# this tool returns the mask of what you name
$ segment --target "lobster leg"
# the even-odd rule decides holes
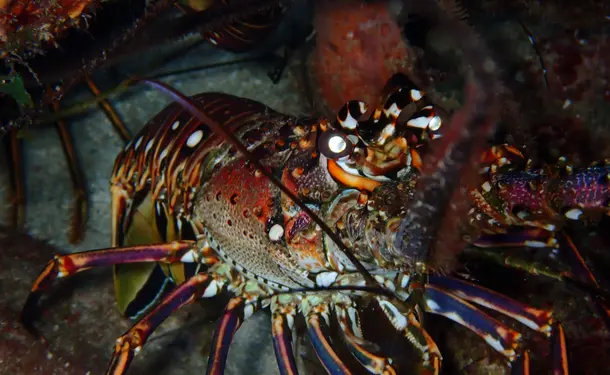
[[[329,320],[329,305],[314,297],[308,297],[303,300],[301,304],[301,309],[305,315],[308,333],[312,346],[317,356],[329,375],[343,375],[352,374],[333,349],[329,341],[325,332],[328,328]]]
[[[461,299],[490,309],[501,313],[518,321],[532,329],[548,335],[551,331],[552,313],[548,311],[529,306],[488,289],[466,281],[444,276],[429,275],[429,284],[452,294]]]
[[[466,301],[444,290],[433,285],[427,285],[425,291],[425,301],[426,311],[435,314],[444,316],[467,328],[485,340],[490,346],[503,355],[512,363],[516,356],[516,350],[521,334],[516,331],[509,328],[500,322],[494,319]]]
[[[227,357],[231,342],[236,332],[243,322],[243,304],[241,298],[233,298],[228,304],[226,310],[218,324],[213,337],[211,349],[209,356],[206,375],[223,375]]]
[[[504,247],[533,247],[537,248],[546,247],[553,247],[557,244],[557,240],[554,237],[554,233],[541,228],[520,228],[517,230],[513,230],[507,233],[503,233],[487,235],[482,235],[478,238],[472,244],[477,247],[481,248]]]
[[[561,247],[563,256],[566,257],[568,262],[571,266],[571,273],[576,277],[592,286],[596,289],[600,289],[600,286],[592,272],[586,264],[578,249],[570,237],[566,233],[562,232],[558,234],[561,245],[562,243],[568,245]],[[593,304],[598,314],[604,322],[607,328],[610,329],[610,306],[603,300],[594,295],[590,295]]]
[[[421,352],[423,360],[423,367],[431,374],[438,375],[441,368],[442,356],[438,347],[426,330],[424,329],[411,311],[407,312],[400,311],[398,307],[385,298],[378,297],[377,300],[382,310],[395,329],[401,332],[414,347]]]
[[[9,161],[10,185],[11,193],[10,191],[11,215],[11,224],[16,228],[24,227],[25,222],[25,207],[26,201],[25,194],[23,170],[22,151],[22,143],[18,136],[18,132],[13,130],[7,140],[8,157]]]
[[[569,372],[568,367],[568,361],[565,336],[563,328],[561,324],[557,324],[553,329],[555,333],[553,339],[553,347],[554,369],[553,375],[568,375]]]
[[[237,289],[242,291],[237,293],[239,297],[232,298],[228,303],[224,313],[218,324],[214,334],[211,346],[206,374],[209,375],[220,375],[224,374],[226,362],[231,343],[234,336],[238,329],[245,320],[254,314],[254,312],[260,308],[259,300],[268,294],[268,291],[262,289],[260,285],[253,281],[242,282]],[[233,285],[237,282],[233,280]]]
[[[285,296],[291,299],[288,301],[283,301],[284,296],[277,296],[272,299],[272,332],[274,349],[280,372],[283,375],[298,375],[297,367],[292,346],[292,335],[291,333],[297,309],[297,305],[291,296]]]
[[[192,302],[202,295],[206,293],[208,287],[213,280],[210,275],[202,274],[197,274],[182,284],[165,297],[155,308],[118,339],[111,359],[106,374],[118,375],[125,374],[135,354],[137,354],[155,329],[169,317],[174,312],[183,306]]]
[[[517,359],[515,351],[521,335],[515,331],[511,330],[467,302],[472,302],[499,312],[516,320],[535,330],[552,336],[554,343],[554,358],[553,367],[556,374],[567,374],[567,350],[562,326],[558,324],[552,328],[549,324],[553,321],[550,317],[551,313],[525,305],[487,289],[479,286],[452,278],[437,276],[430,276],[430,283],[426,288],[426,304],[429,312],[442,315],[468,328],[487,341],[489,345],[507,357],[514,366],[513,373],[520,374],[529,374],[529,356],[526,352]]]
[[[529,351],[526,350],[523,354],[519,356],[511,367],[511,375],[530,375],[530,364]]]
[[[99,106],[105,113],[107,117],[117,131],[125,143],[131,140],[132,136],[122,120],[114,108],[107,99],[104,99],[99,102]],[[90,91],[97,97],[101,94],[101,92],[93,80],[89,76],[85,76],[85,81]]]
[[[554,334],[553,337],[553,346],[552,350],[553,362],[553,375],[569,375],[566,345],[564,332],[561,324],[557,324],[553,329]],[[519,356],[511,368],[511,375],[530,375],[530,366],[529,351],[526,350],[521,356]]]
[[[534,275],[543,275],[563,281],[566,276],[575,277],[595,289],[600,289],[600,286],[592,272],[586,264],[575,244],[565,232],[552,232],[539,228],[528,228],[513,231],[509,233],[484,235],[472,243],[477,247],[476,253],[484,256],[500,264],[522,270]],[[486,248],[501,247],[529,247],[559,247],[561,255],[565,257],[571,269],[568,275],[550,269],[543,264],[525,261],[519,257],[505,256],[498,252]],[[598,314],[602,319],[607,327],[610,327],[610,307],[602,300],[594,295],[589,295]]]
[[[433,275],[429,276],[429,284],[442,289],[466,301],[491,309],[520,322],[530,328],[553,338],[554,374],[567,374],[567,350],[562,326],[558,324],[551,328],[551,312],[529,306],[488,289],[475,284],[449,277]],[[513,370],[518,374],[529,374],[529,356],[526,351],[515,363]]]
[[[88,196],[85,186],[84,175],[78,161],[72,140],[66,122],[60,118],[56,123],[57,129],[68,164],[74,191],[75,191],[75,207],[73,214],[69,239],[70,243],[75,244],[82,241],[85,233],[85,228],[87,217]],[[105,113],[110,121],[126,143],[132,137],[120,118],[116,111],[108,101],[104,98],[99,105]],[[90,90],[96,97],[100,95],[100,90],[95,84],[89,76],[85,76],[85,80]],[[54,100],[52,106],[54,112],[58,113],[60,110],[60,101]]]
[[[207,252],[209,248],[198,249],[194,241],[177,241],[171,243],[117,248],[111,248],[82,252],[65,255],[56,255],[52,260],[48,262],[44,269],[35,281],[32,287],[21,313],[21,321],[27,328],[32,328],[32,324],[42,292],[50,288],[56,279],[64,278],[94,267],[100,267],[118,264],[152,262],[172,263],[181,262],[196,262],[202,260],[214,263],[215,257]]]
[[[370,372],[374,374],[383,374],[387,375],[396,374],[396,370],[391,366],[392,360],[389,358],[379,356],[366,350],[361,344],[363,341],[359,325],[358,311],[356,309],[355,305],[351,299],[344,298],[345,301],[335,302],[334,306],[338,322],[346,340],[347,346],[356,359]]]
[[[67,124],[64,120],[60,119],[56,121],[56,126],[68,164],[75,195],[75,207],[73,213],[70,230],[69,239],[70,243],[76,244],[82,241],[84,236],[87,217],[87,211],[88,201],[87,192],[85,187],[84,176],[78,160]],[[60,105],[59,101],[54,101],[52,105],[53,109],[56,113],[60,111]]]

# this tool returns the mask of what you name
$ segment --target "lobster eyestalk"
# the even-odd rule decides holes
[[[467,209],[466,188],[476,177],[477,161],[484,149],[485,139],[493,133],[498,114],[496,65],[485,47],[469,28],[457,21],[443,19],[439,25],[451,28],[452,32],[445,35],[454,35],[456,44],[461,45],[465,61],[471,68],[465,90],[465,104],[462,109],[455,113],[447,126],[445,134],[426,157],[423,163],[422,175],[416,185],[416,191],[412,200],[407,204],[405,213],[392,239],[394,250],[413,264],[425,263],[434,268],[448,266],[442,262],[452,261],[456,257],[446,255],[460,250],[456,246],[462,242],[458,229],[459,217],[464,217]],[[443,17],[441,13],[426,9],[419,14],[433,14],[439,17]],[[440,237],[437,232],[441,227],[449,230]]]

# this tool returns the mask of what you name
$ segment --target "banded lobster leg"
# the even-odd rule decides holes
[[[529,306],[479,286],[456,279],[439,276],[430,276],[430,281],[426,286],[423,299],[426,312],[443,316],[467,328],[483,339],[495,350],[504,356],[510,364],[514,374],[526,374],[529,367],[529,352],[519,352],[521,334],[505,325],[471,304],[471,302],[485,307],[509,317],[546,336],[553,339],[553,368],[556,374],[567,374],[567,353],[563,330],[560,324],[552,325],[551,312]],[[353,301],[347,296],[339,294],[334,296],[332,303],[316,297],[305,298],[301,304],[301,309],[306,318],[310,339],[318,357],[330,374],[350,374],[349,370],[335,351],[328,339],[325,330],[329,323],[330,308],[334,309],[340,327],[343,332],[346,344],[351,353],[371,374],[392,374],[396,372],[392,359],[369,351],[365,345],[366,339],[361,333],[359,314]],[[427,373],[438,374],[440,370],[442,357],[438,347],[420,323],[414,310],[405,310],[403,303],[396,303],[383,296],[375,296],[377,303],[392,326],[406,338],[420,352],[423,359],[423,368]]]
[[[333,348],[329,339],[328,332],[331,306],[326,300],[313,296],[305,299],[301,302],[301,310],[306,320],[308,336],[315,352],[320,361],[328,373],[334,375],[344,375],[351,374],[351,372]]]
[[[526,164],[521,153],[513,147],[505,145],[495,147],[483,155],[482,161],[491,163],[490,167],[484,168],[482,172],[489,175],[479,189],[471,193],[476,206],[471,211],[471,224],[484,230],[470,242],[477,248],[468,252],[483,256],[503,265],[523,270],[533,275],[543,275],[563,281],[575,281],[586,284],[591,291],[599,290],[600,286],[593,273],[586,264],[578,249],[568,234],[559,227],[565,221],[577,221],[590,214],[596,215],[609,213],[606,203],[610,197],[610,188],[607,177],[610,172],[609,166],[597,166],[575,170],[566,166],[566,173],[555,173],[549,177],[550,172],[531,170],[520,171]],[[498,248],[527,248],[525,247],[557,249],[570,268],[567,272],[553,270],[542,264],[524,261],[523,258],[504,255]],[[592,291],[589,295],[599,316],[603,319],[606,326],[610,329],[610,306]],[[551,222],[538,220],[543,211],[555,213]],[[522,164],[517,171],[498,172],[501,167],[505,168],[518,163]]]
[[[233,335],[243,320],[252,315],[259,306],[258,301],[260,297],[269,293],[253,281],[247,281],[241,276],[232,272],[230,267],[219,261],[204,239],[197,242],[191,241],[177,241],[164,244],[102,249],[57,256],[49,262],[34,283],[21,314],[21,321],[32,333],[36,333],[33,322],[38,312],[38,302],[43,292],[48,290],[57,279],[65,278],[89,269],[120,264],[158,262],[168,264],[196,262],[210,266],[207,272],[194,275],[162,298],[158,304],[123,335],[118,339],[107,372],[114,375],[125,374],[131,361],[145,343],[154,330],[170,315],[181,307],[201,297],[206,298],[215,296],[225,289],[233,290],[239,295],[230,301],[216,331],[208,370],[208,374],[219,374],[223,373],[230,342]]]
[[[78,161],[72,138],[67,125],[63,119],[57,119],[56,128],[61,141],[63,150],[67,160],[75,196],[75,205],[72,216],[69,237],[69,243],[76,244],[83,240],[86,225],[88,200],[83,173]],[[25,210],[26,205],[22,153],[22,142],[18,137],[17,132],[13,131],[8,142],[9,156],[9,164],[11,184],[11,224],[16,227],[24,227],[26,219]],[[131,136],[116,111],[108,101],[105,99],[100,101],[100,107],[125,142],[129,141]],[[90,77],[86,76],[84,79],[91,92],[96,96],[100,95],[100,90]],[[52,110],[57,114],[60,110],[60,102],[53,99]],[[51,97],[54,91],[49,87],[47,91]]]
[[[280,372],[283,375],[294,375],[298,374],[297,366],[292,345],[292,330],[294,325],[294,321],[297,313],[298,301],[296,297],[292,295],[281,295],[273,297],[271,302],[272,320],[272,332],[274,349]]]
[[[255,281],[247,281],[242,277],[231,272],[231,268],[224,263],[218,262],[207,272],[194,275],[165,297],[153,310],[148,313],[126,333],[119,338],[107,371],[108,375],[116,375],[125,374],[129,363],[155,329],[170,315],[181,307],[200,298],[210,298],[215,296],[225,289],[236,291],[239,295],[228,302],[225,312],[219,322],[212,341],[212,348],[208,363],[207,374],[223,374],[226,360],[232,338],[242,322],[254,313],[260,306],[260,297],[264,297],[270,291],[262,289]],[[218,260],[213,256],[214,261]]]
[[[268,306],[268,300],[263,298],[269,295],[272,292],[253,280],[246,281],[240,276],[238,283],[234,281],[228,289],[233,289],[238,296],[231,299],[228,303],[223,314],[218,323],[212,340],[206,373],[208,375],[220,375],[224,374],[227,358],[231,343],[235,334],[245,320],[252,316],[258,310]],[[230,277],[230,272],[226,274]]]
[[[192,262],[196,259],[200,259],[203,263],[215,264],[218,258],[214,257],[207,246],[199,250],[194,241],[176,241],[167,244],[147,245],[116,248],[110,248],[80,252],[64,255],[56,255],[45,267],[35,281],[28,296],[21,314],[21,320],[26,327],[33,330],[33,321],[37,314],[38,302],[43,292],[49,290],[56,280],[68,277],[80,272],[93,268],[103,267],[118,264],[159,262],[163,263]]]
[[[305,318],[309,338],[316,355],[329,374],[352,374],[344,359],[330,340],[330,328],[331,310],[333,310],[343,336],[347,349],[353,356],[369,373],[390,375],[398,373],[391,358],[373,352],[368,349],[360,327],[360,319],[356,303],[347,295],[339,293],[333,295],[330,301],[322,297],[314,295],[304,296],[300,302],[296,302],[296,297],[284,295],[272,303],[273,311],[273,323],[274,346],[281,374],[297,374],[296,363],[292,349],[290,331],[299,305],[302,314]],[[441,356],[436,345],[427,333],[419,324],[412,313],[408,313],[408,318],[401,318],[405,322],[409,319],[409,324],[402,324],[404,336],[421,351],[424,359],[424,366],[432,368],[433,373],[437,374],[440,369]],[[389,319],[395,315],[387,314]],[[385,306],[383,301],[380,305]]]
[[[349,298],[345,296],[336,296],[333,304],[340,327],[343,332],[348,347],[354,357],[371,373],[388,375],[397,373],[392,359],[367,350],[364,345],[366,341],[361,331],[359,314],[355,303]],[[389,321],[420,353],[423,359],[422,367],[430,373],[438,374],[441,367],[442,356],[436,344],[427,332],[419,323],[412,311],[402,314],[390,301],[383,297],[376,297],[377,302]]]
[[[522,356],[518,356],[518,351],[521,334],[505,325],[469,303],[466,299],[460,298],[457,293],[437,287],[433,282],[437,281],[431,278],[431,283],[426,286],[424,297],[424,307],[426,312],[443,316],[465,327],[486,341],[488,345],[498,352],[503,355],[516,373],[529,366],[529,355],[524,352]],[[420,335],[425,333],[412,313],[401,311],[400,306],[386,299],[378,298],[379,303],[388,318],[397,330],[405,332],[405,336],[412,341],[419,337],[419,345],[425,360],[427,354],[431,363],[427,369],[437,374],[440,369],[440,363],[441,355],[433,341],[428,337]],[[480,295],[481,299],[485,299],[484,305],[515,319],[531,318],[534,312],[544,315],[544,311],[535,309],[482,288]],[[558,352],[565,356],[555,358],[553,365],[556,372],[566,362],[565,353],[565,341],[559,340],[564,346]],[[550,320],[542,323],[534,329],[548,336]],[[563,331],[558,327],[558,334],[562,335]],[[535,322],[532,317],[528,322]],[[530,328],[536,326],[529,323]]]
[[[513,368],[513,372],[527,374],[526,368],[529,368],[529,355],[526,351],[518,357],[516,351],[522,334],[513,331],[470,304],[470,302],[497,312],[511,318],[540,333],[552,339],[553,351],[553,369],[555,374],[568,374],[566,345],[562,326],[558,323],[553,325],[552,312],[532,307],[483,287],[469,282],[446,276],[430,275],[425,295],[426,311],[444,316],[468,328],[484,339],[491,346],[506,357],[512,363],[517,363]]]

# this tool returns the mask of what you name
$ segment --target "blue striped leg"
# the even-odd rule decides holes
[[[384,297],[376,297],[380,307],[390,322],[397,331],[401,332],[408,341],[421,353],[423,361],[422,366],[426,374],[432,374],[437,375],[440,373],[442,358],[440,351],[436,343],[422,326],[413,311],[401,311],[400,306],[393,303]]]
[[[359,316],[355,303],[348,297],[339,293],[333,299],[333,305],[340,328],[344,334],[345,340],[349,350],[354,356],[371,374],[396,375],[396,371],[392,366],[392,359],[375,354],[365,349],[364,345],[365,341],[361,332]]]
[[[298,372],[292,346],[292,331],[297,310],[298,303],[295,296],[291,295],[282,295],[273,297],[271,302],[272,320],[272,330],[274,350],[281,375],[297,375]]]
[[[473,242],[473,245],[482,249],[477,252],[487,257],[498,263],[514,268],[520,269],[534,275],[543,275],[557,279],[565,282],[565,276],[569,276],[587,284],[595,291],[600,289],[600,285],[582,257],[572,239],[565,232],[553,232],[540,228],[523,228],[517,230],[513,230],[507,233],[483,235]],[[524,261],[518,257],[506,256],[502,255],[500,251],[496,252],[487,248],[518,247],[558,248],[562,256],[566,259],[570,269],[569,273],[556,272],[543,265]],[[591,291],[589,297],[596,311],[608,329],[610,329],[610,307],[606,301]]]
[[[114,351],[107,370],[105,374],[121,375],[126,373],[133,358],[141,349],[155,329],[169,317],[174,312],[183,306],[192,302],[208,290],[213,279],[210,275],[204,274],[197,274],[179,286],[165,297],[152,311],[147,314],[130,329],[117,340]]]
[[[329,375],[344,375],[351,374],[350,370],[346,366],[333,349],[331,344],[328,339],[326,332],[329,326],[330,310],[328,302],[323,298],[313,295],[307,295],[301,302],[300,307],[306,321],[308,332],[312,346],[317,356]]]
[[[234,289],[237,297],[232,298],[227,305],[225,311],[218,324],[214,334],[211,346],[206,374],[211,375],[220,375],[224,374],[228,352],[234,336],[238,329],[246,319],[253,315],[256,311],[262,307],[260,301],[264,297],[269,294],[269,291],[255,281],[251,280],[246,281],[240,279],[241,282],[235,282],[231,285],[237,285]]]

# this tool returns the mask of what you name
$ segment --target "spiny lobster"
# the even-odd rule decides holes
[[[471,329],[512,362],[518,357],[519,334],[468,303],[472,302],[507,315],[544,334],[562,334],[561,326],[552,326],[551,312],[525,305],[468,282],[444,276],[429,275],[421,253],[407,252],[395,245],[401,226],[401,212],[413,198],[421,160],[419,148],[425,146],[425,140],[438,138],[442,120],[418,89],[411,85],[395,91],[369,121],[356,121],[367,110],[363,102],[352,101],[342,108],[335,122],[290,118],[254,101],[216,93],[198,94],[191,99],[201,112],[237,135],[255,159],[243,159],[229,143],[175,103],[158,114],[118,156],[112,180],[113,245],[123,247],[59,256],[50,262],[35,283],[23,314],[30,315],[40,292],[50,286],[53,281],[93,267],[115,264],[115,279],[119,309],[139,322],[118,340],[108,373],[125,373],[129,361],[168,314],[199,297],[209,298],[227,290],[233,295],[216,333],[207,373],[222,373],[231,337],[241,323],[259,309],[272,305],[274,346],[282,373],[297,373],[291,347],[290,331],[298,314],[305,316],[313,347],[329,373],[349,373],[324,334],[332,310],[336,315],[350,351],[371,373],[396,373],[392,359],[367,351],[357,314],[363,298],[375,301],[395,328],[421,350],[424,367],[439,372],[441,353],[420,323],[422,311],[443,315]],[[367,271],[392,294],[376,294],[366,287],[367,279],[341,250],[338,243],[346,243]],[[336,243],[312,219],[284,190],[293,193],[335,230],[340,241]],[[401,129],[397,120],[409,102],[420,104],[420,108]],[[504,213],[478,202],[472,219],[481,221],[480,215],[496,216]],[[252,160],[257,160],[284,184],[282,190],[271,183]],[[157,281],[159,291],[152,300],[144,300],[139,292]],[[609,172],[606,167],[576,171],[573,176],[596,178],[599,171]],[[601,210],[597,201],[581,200],[582,205]],[[608,198],[607,184],[602,185],[596,197]],[[507,179],[516,177],[501,173],[490,180]],[[527,225],[535,221],[513,223],[505,219],[502,224]],[[561,180],[560,186],[570,186],[570,178]],[[576,206],[564,192],[564,203]],[[153,240],[146,233],[159,233]],[[144,271],[145,278],[133,279]],[[560,352],[566,351],[561,338]]]
[[[554,372],[568,374],[566,344],[561,325],[554,322],[550,311],[529,306],[467,281],[439,274],[437,233],[446,209],[460,192],[473,160],[479,160],[483,141],[494,128],[494,63],[486,57],[472,66],[474,72],[467,88],[466,107],[453,115],[447,126],[421,90],[407,79],[398,75],[399,89],[390,83],[387,98],[368,120],[360,120],[367,109],[363,102],[351,101],[340,110],[335,121],[291,117],[278,113],[258,102],[219,93],[204,93],[188,98],[159,82],[147,81],[173,95],[182,105],[172,104],[157,115],[118,155],[111,181],[113,228],[112,248],[59,256],[50,261],[35,282],[22,312],[22,321],[31,329],[38,301],[54,281],[91,268],[113,265],[119,310],[138,322],[117,340],[107,374],[122,374],[156,328],[175,310],[200,298],[209,298],[226,291],[232,295],[214,336],[207,374],[222,374],[232,338],[238,327],[257,310],[271,307],[273,340],[281,374],[298,374],[290,334],[296,319],[304,318],[313,349],[329,374],[349,374],[350,370],[326,333],[334,312],[348,350],[370,373],[389,374],[405,371],[395,359],[371,349],[360,323],[360,312],[365,303],[375,304],[392,326],[420,352],[422,369],[439,374],[442,359],[439,349],[422,324],[424,311],[444,316],[473,331],[507,359],[516,373],[529,373],[529,355],[519,347],[521,334],[475,307],[474,303],[516,320],[549,337],[556,337]],[[497,169],[511,148],[493,149],[492,178],[478,190],[473,190],[475,209],[470,212],[473,225],[487,232],[469,240],[476,245],[485,245],[486,234],[499,232],[501,225],[543,228],[551,235],[558,228],[536,218],[542,201],[562,202],[567,218],[583,207],[607,213],[609,167],[605,166],[573,171],[572,175],[551,178],[535,171],[505,173]],[[533,180],[556,190],[520,190]],[[465,46],[467,55],[485,56],[475,44]],[[526,204],[520,212],[510,210],[514,199]],[[585,286],[601,296],[593,281]],[[538,244],[529,237],[525,245]],[[404,110],[415,105],[415,114]],[[432,152],[420,152],[430,144]],[[447,131],[439,138],[441,125]],[[574,181],[583,184],[571,190]],[[157,293],[139,293],[146,288]],[[572,273],[561,276],[572,281]]]

